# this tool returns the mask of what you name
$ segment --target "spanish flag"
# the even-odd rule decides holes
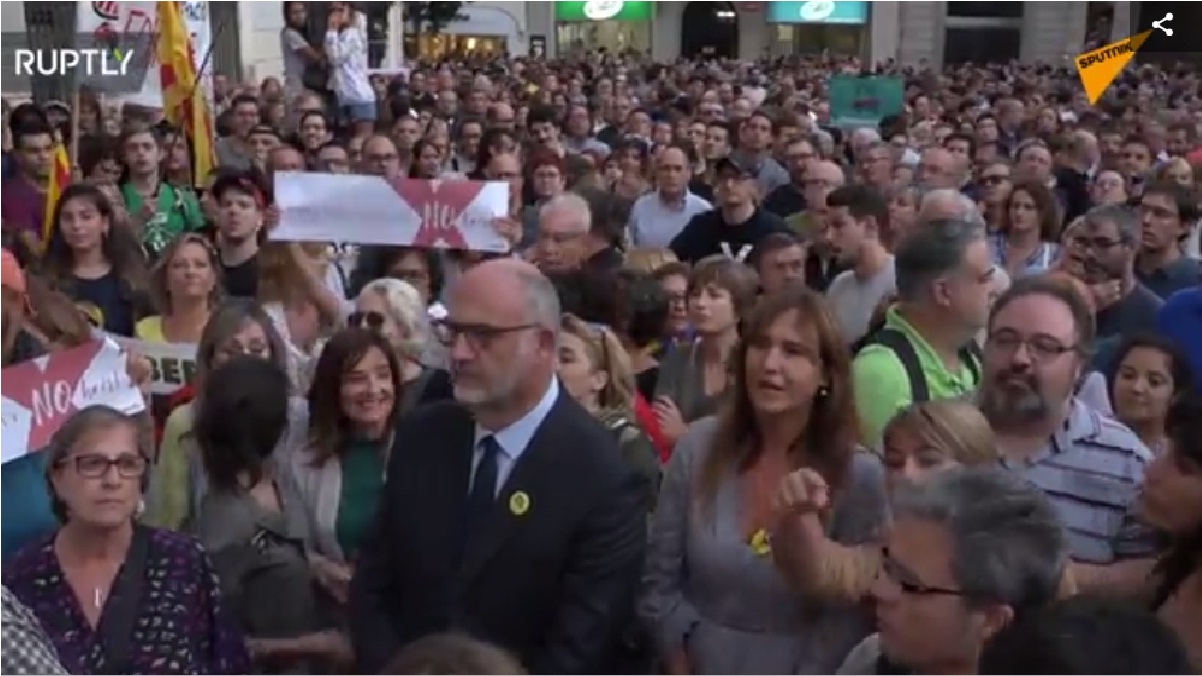
[[[212,119],[204,93],[199,87],[193,47],[184,18],[182,1],[158,1],[156,7],[158,24],[157,55],[159,60],[165,119],[185,133],[193,152],[193,183],[198,185],[202,184],[216,165]]]
[[[67,150],[60,141],[55,147],[46,195],[45,210],[42,228],[41,246],[43,250],[48,247],[54,225],[54,212],[64,188],[70,183],[72,172]]]

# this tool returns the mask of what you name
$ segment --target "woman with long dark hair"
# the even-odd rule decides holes
[[[1155,334],[1143,334],[1130,337],[1119,346],[1112,361],[1114,366],[1110,387],[1110,397],[1116,418],[1133,430],[1154,454],[1162,452],[1168,444],[1167,422],[1172,405],[1188,393],[1193,381],[1193,374],[1189,362],[1176,344]]]
[[[290,101],[307,89],[324,92],[328,83],[328,72],[324,62],[324,57],[320,50],[314,46],[309,38],[308,13],[307,2],[283,2],[284,25],[280,33],[280,45],[284,63],[284,90],[285,100]]]
[[[107,197],[95,186],[78,182],[64,189],[54,211],[50,239],[42,261],[42,273],[55,287],[75,300],[98,328],[121,336],[132,336],[136,321],[149,313],[148,275],[145,255],[134,234],[127,228],[116,222],[113,208]]]
[[[291,464],[306,508],[312,540],[310,560],[319,583],[337,600],[346,601],[356,555],[378,506],[394,428],[400,413],[403,388],[402,371],[392,346],[381,333],[365,328],[349,328],[334,335],[321,351],[309,393],[309,447],[291,457]]]
[[[857,602],[823,600],[793,591],[773,562],[770,532],[782,516],[772,502],[773,491],[789,474],[804,468],[818,475],[829,488],[830,504],[819,515],[832,539],[848,546],[874,539],[886,516],[884,473],[878,457],[857,447],[855,407],[851,387],[849,351],[822,296],[799,286],[763,299],[750,316],[731,357],[732,383],[716,417],[697,420],[679,440],[668,466],[651,527],[639,614],[655,628],[669,673],[833,673],[850,648],[868,634],[870,625]]]
[[[212,556],[234,619],[250,640],[258,666],[273,668],[267,673],[294,673],[295,669],[314,674],[349,662],[349,646],[323,609],[306,556],[307,526],[304,507],[299,492],[275,455],[289,428],[289,379],[280,365],[252,356],[239,356],[219,366],[204,380],[203,404],[194,423],[194,434],[208,481],[208,490],[188,527]]]

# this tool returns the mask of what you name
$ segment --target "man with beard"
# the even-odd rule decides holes
[[[1124,205],[1102,205],[1087,212],[1080,223],[1072,227],[1066,239],[1066,268],[1082,279],[1093,290],[1096,307],[1096,336],[1099,344],[1090,346],[1095,352],[1093,365],[1107,374],[1112,366],[1110,358],[1123,335],[1155,330],[1157,315],[1164,301],[1136,278],[1135,263],[1142,235],[1140,222],[1133,210]]]
[[[1086,301],[1066,286],[1038,276],[1019,279],[996,303],[989,324],[983,354],[983,376],[977,403],[995,431],[1003,466],[1026,477],[1053,501],[1067,529],[1073,562],[1072,572],[1082,590],[1103,588],[1132,590],[1146,579],[1156,545],[1151,532],[1137,521],[1131,509],[1152,454],[1130,429],[1097,411],[1074,396],[1074,389],[1081,377],[1093,337],[1093,327]]]
[[[512,652],[531,673],[649,673],[624,661],[646,542],[647,483],[624,461],[613,436],[566,392],[555,377],[562,310],[553,284],[530,264],[513,259],[487,261],[467,270],[452,287],[437,335],[450,359],[455,401],[421,407],[400,421],[374,532],[364,540],[351,588],[350,631],[361,673],[379,673],[402,646],[431,633],[461,630]]]

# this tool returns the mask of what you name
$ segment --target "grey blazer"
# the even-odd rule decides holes
[[[858,603],[825,603],[796,595],[773,565],[771,557],[755,554],[739,529],[739,484],[733,475],[721,483],[710,515],[699,513],[694,486],[700,464],[709,451],[717,419],[708,417],[693,423],[677,445],[667,469],[653,520],[639,604],[639,614],[655,630],[661,651],[686,650],[695,673],[752,674],[832,674],[849,650],[871,631],[870,619]],[[887,516],[883,466],[876,456],[864,450],[855,454],[845,489],[835,503],[828,533],[835,541],[850,545],[877,539]]]

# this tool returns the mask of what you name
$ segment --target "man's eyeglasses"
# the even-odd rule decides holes
[[[994,175],[985,175],[980,178],[980,183],[984,185],[1000,185],[1009,179],[1009,177],[1002,175],[996,174]]]
[[[967,594],[962,590],[930,585],[921,582],[913,572],[907,569],[890,556],[888,550],[885,550],[882,560],[881,574],[898,585],[903,593],[918,596],[946,596],[962,597]]]
[[[1075,235],[1066,238],[1066,244],[1068,248],[1081,251],[1090,250],[1101,252],[1107,252],[1124,243],[1122,239],[1113,239],[1102,237],[1095,237],[1093,238]]]
[[[1032,359],[1041,362],[1051,361],[1064,354],[1076,350],[1076,345],[1066,345],[1055,338],[1047,335],[1039,334],[1025,338],[1012,330],[1003,329],[992,333],[986,338],[986,346],[1007,355],[1014,355],[1020,347],[1025,345]]]
[[[355,328],[366,328],[372,331],[379,332],[385,324],[387,319],[384,314],[374,311],[369,311],[365,312],[353,312],[348,317],[348,326]]]
[[[105,477],[111,468],[116,468],[120,477],[128,479],[136,479],[142,477],[146,468],[146,458],[139,454],[133,453],[125,453],[113,458],[97,453],[83,453],[62,460],[59,465],[66,464],[70,461],[79,475],[88,478],[96,479]]]
[[[498,338],[504,335],[537,328],[537,324],[531,323],[509,326],[497,326],[475,323],[464,323],[447,320],[440,320],[432,323],[433,334],[440,343],[446,347],[453,347],[459,338],[463,337],[474,350],[486,349]]]

